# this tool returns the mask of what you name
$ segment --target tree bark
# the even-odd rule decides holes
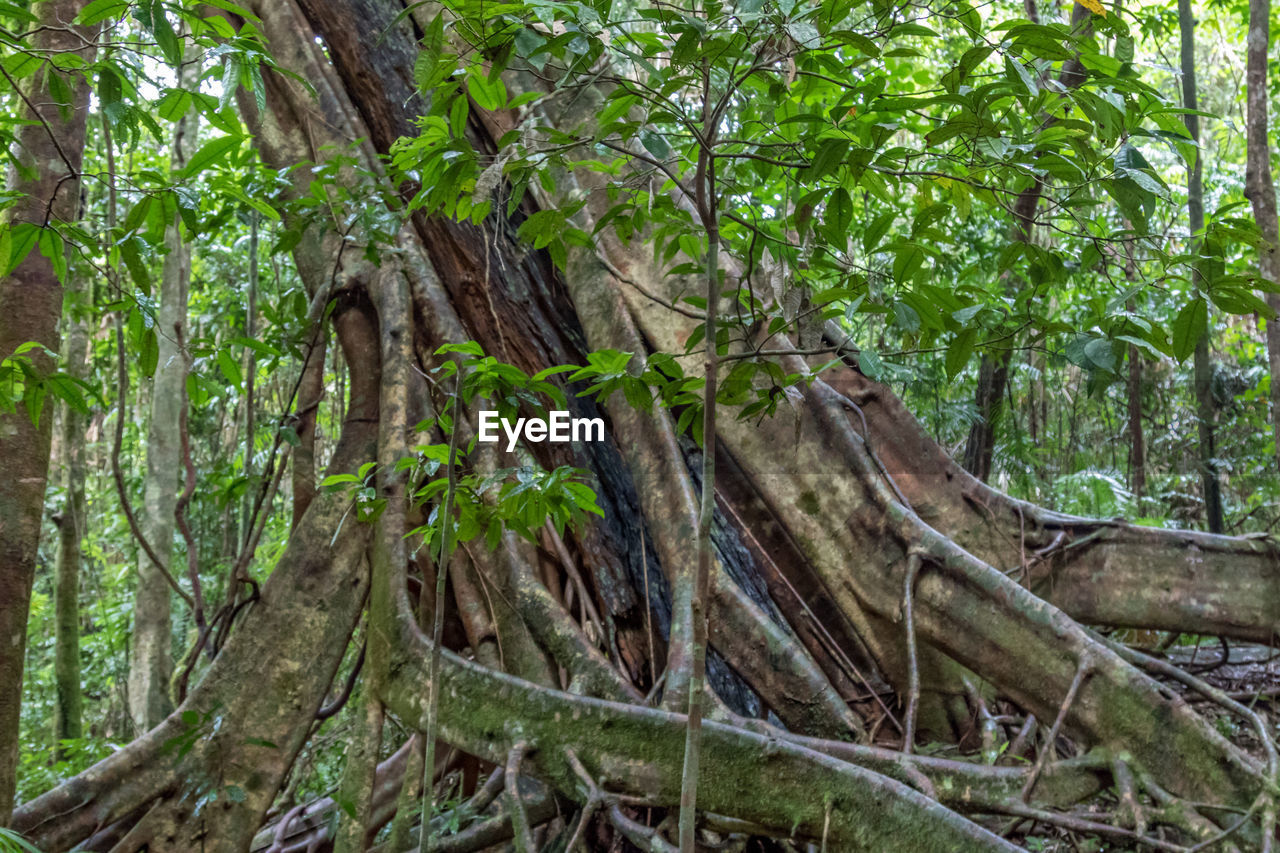
[[[60,742],[83,737],[79,630],[80,626],[79,589],[83,541],[87,523],[85,443],[86,418],[73,406],[65,402],[61,407],[62,423],[61,448],[65,466],[66,497],[62,511],[54,517],[59,534],[55,573],[55,644],[54,663],[56,696],[55,719],[55,754],[61,757],[66,754]],[[65,289],[65,316],[69,319],[63,354],[67,376],[83,382],[87,377],[88,326],[85,318],[92,306],[84,303],[90,292],[81,276],[73,276]]]
[[[1129,483],[1135,505],[1141,515],[1146,489],[1146,460],[1142,408],[1142,392],[1143,370],[1142,356],[1136,346],[1131,345],[1128,349],[1127,410],[1127,428],[1129,439],[1129,457],[1128,462],[1130,474]]]
[[[191,254],[178,213],[167,226],[157,322],[158,360],[152,383],[146,448],[147,458],[140,528],[170,574],[174,575],[175,512],[183,467],[181,451],[180,412],[185,403],[187,356],[178,346],[178,326],[186,333]],[[133,639],[130,650],[129,691],[130,713],[137,731],[146,731],[160,724],[174,708],[169,689],[173,669],[171,611],[171,591],[164,576],[146,553],[138,555],[138,583],[134,609]],[[193,109],[176,122],[170,157],[170,172],[179,173],[196,147],[197,116]],[[199,62],[183,66],[178,86],[192,86],[198,76]]]
[[[315,465],[316,461],[317,417],[324,394],[325,361],[328,334],[322,323],[316,328],[313,346],[308,350],[299,385],[297,411],[293,424],[298,437],[298,443],[293,452],[291,462],[292,510],[292,528],[300,522],[316,493]]]
[[[1249,4],[1249,25],[1246,43],[1247,54],[1246,71],[1246,169],[1245,194],[1250,200],[1262,242],[1259,252],[1259,276],[1268,282],[1265,298],[1274,315],[1266,319],[1266,345],[1271,378],[1269,393],[1272,411],[1273,438],[1277,460],[1280,465],[1280,315],[1280,294],[1273,292],[1280,277],[1280,227],[1277,220],[1277,201],[1270,160],[1268,106],[1268,71],[1270,36],[1270,0],[1252,0]]]
[[[14,413],[0,414],[0,458],[5,459],[7,487],[0,491],[0,588],[6,591],[0,610],[0,825],[7,824],[14,799],[27,618],[35,569],[49,459],[53,413],[45,410],[35,423],[21,406]],[[8,213],[8,227],[27,224],[42,228],[73,222],[78,216],[78,187],[84,146],[89,87],[79,74],[59,72],[46,63],[34,78],[16,83],[25,107],[23,116],[38,122],[19,126],[15,137],[24,172],[9,174],[6,189],[21,198]],[[33,341],[56,352],[59,346],[58,326],[63,304],[62,287],[51,259],[34,249],[0,283],[0,358],[10,358],[22,344]],[[37,54],[71,52],[91,60],[94,30],[71,26],[84,3],[80,0],[47,0],[32,8],[41,25],[33,29],[30,48]],[[46,83],[49,74],[61,75],[71,94],[70,104],[59,105]],[[38,373],[49,373],[53,364],[37,350],[28,353]]]
[[[1224,523],[1220,480],[1217,470],[1215,440],[1216,410],[1212,389],[1212,366],[1210,358],[1208,329],[1197,340],[1193,356],[1193,389],[1195,398],[1198,430],[1198,454],[1207,529],[1212,533],[1223,533]],[[1188,172],[1188,219],[1190,252],[1197,254],[1204,225],[1202,173],[1203,169],[1203,150],[1200,146],[1199,117],[1193,113],[1197,108],[1195,49],[1195,23],[1190,0],[1179,0],[1178,10],[1183,105],[1189,112],[1183,117],[1188,131],[1197,148],[1195,160]],[[1197,291],[1204,286],[1201,261],[1193,261],[1193,280],[1197,289],[1194,298],[1208,298]]]

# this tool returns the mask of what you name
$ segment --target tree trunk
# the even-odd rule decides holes
[[[240,528],[241,548],[246,547],[251,535],[252,513],[256,489],[254,469],[256,407],[255,403],[256,351],[246,346],[242,366],[244,385],[243,462],[242,471],[246,484],[241,503]],[[252,341],[256,337],[259,289],[259,265],[258,252],[259,230],[259,213],[255,210],[249,210],[250,231],[248,241],[248,275],[246,286],[245,336]]]
[[[1127,422],[1129,442],[1129,485],[1137,512],[1140,516],[1145,514],[1143,509],[1147,478],[1146,461],[1146,445],[1144,432],[1142,403],[1143,365],[1141,352],[1137,346],[1131,344],[1128,349],[1127,405]],[[1126,280],[1132,283],[1137,281],[1137,266],[1133,242],[1126,242],[1125,272]],[[1137,309],[1132,299],[1125,306],[1131,312]]]
[[[1266,302],[1274,313],[1266,322],[1266,343],[1271,377],[1270,394],[1275,451],[1280,465],[1280,316],[1280,294],[1273,292],[1280,277],[1280,228],[1278,224],[1276,194],[1270,162],[1268,107],[1268,71],[1270,36],[1270,0],[1251,0],[1249,7],[1249,26],[1247,38],[1246,88],[1247,92],[1246,140],[1247,144],[1245,194],[1249,198],[1263,243],[1259,251],[1259,276],[1271,283],[1266,288]]]
[[[980,363],[974,402],[978,417],[971,426],[963,451],[963,465],[966,470],[984,483],[990,479],[995,443],[996,429],[1002,408],[1008,378],[1009,352],[996,354],[983,353]]]
[[[61,757],[66,754],[60,742],[83,737],[79,631],[80,627],[79,591],[82,551],[81,543],[87,532],[85,440],[86,418],[72,405],[65,403],[61,407],[62,423],[61,448],[65,466],[66,500],[60,513],[54,517],[59,534],[55,573],[55,647],[54,660],[56,699],[55,716],[55,754]],[[74,276],[66,288],[64,313],[69,319],[63,354],[68,376],[80,382],[87,378],[88,325],[85,318],[92,305],[85,304],[91,293],[82,278]]]
[[[1142,508],[1146,490],[1146,472],[1145,441],[1142,417],[1142,386],[1143,366],[1141,354],[1136,346],[1131,345],[1128,349],[1127,419],[1129,442],[1129,454],[1128,463],[1130,473],[1129,484],[1138,513],[1143,515]]]
[[[43,410],[35,423],[21,405],[14,413],[0,414],[0,458],[5,459],[7,487],[0,491],[0,589],[6,591],[0,609],[0,825],[6,825],[13,803],[28,610],[35,569],[49,459],[53,413]],[[11,173],[6,188],[20,199],[8,212],[8,228],[28,224],[41,228],[74,221],[79,213],[78,181],[84,148],[88,87],[78,74],[64,74],[46,63],[35,77],[18,82],[26,118],[39,121],[17,127],[15,148],[28,174]],[[10,358],[22,344],[34,341],[56,352],[59,346],[58,325],[62,309],[62,287],[50,257],[34,249],[0,283],[0,358]],[[32,7],[41,24],[32,31],[30,49],[37,55],[72,52],[90,60],[93,30],[70,25],[85,4],[80,0],[47,0]],[[71,102],[60,106],[46,81],[49,74],[63,76]],[[52,363],[37,349],[27,353],[39,374],[51,371]],[[49,251],[62,254],[64,244],[56,239]]]
[[[174,564],[175,511],[183,466],[181,451],[180,410],[184,405],[188,355],[178,347],[178,326],[186,333],[191,256],[177,212],[167,228],[157,323],[158,359],[152,384],[147,439],[147,464],[140,524],[143,534],[172,576]],[[138,584],[134,610],[133,640],[130,653],[129,692],[130,713],[137,731],[146,731],[160,724],[174,708],[169,689],[173,668],[171,634],[171,591],[165,578],[146,553],[138,555]],[[176,123],[170,163],[171,174],[179,172],[196,148],[197,117],[191,110]],[[179,86],[190,86],[198,76],[198,62],[184,67]]]
[[[1223,533],[1224,525],[1221,486],[1217,469],[1215,441],[1216,410],[1212,389],[1212,368],[1207,329],[1197,340],[1193,357],[1193,383],[1198,429],[1198,453],[1207,528],[1212,533]],[[1183,116],[1190,136],[1198,147],[1200,140],[1196,85],[1195,44],[1195,22],[1189,0],[1179,0],[1178,15],[1181,39],[1181,67],[1183,106],[1190,112]],[[1203,167],[1202,148],[1197,147],[1195,160],[1188,173],[1188,219],[1190,252],[1198,253],[1204,223],[1202,175]],[[1202,263],[1198,260],[1193,263],[1193,279],[1197,289],[1194,298],[1208,298],[1198,290],[1204,287]]]
[[[967,816],[1026,813],[1027,803],[1063,805],[1111,783],[1109,771],[1052,761],[1034,786],[1028,769],[941,761],[837,740],[863,732],[854,709],[874,704],[886,678],[904,698],[909,691],[902,590],[915,562],[911,613],[921,653],[921,691],[948,689],[963,667],[1040,720],[1055,720],[1081,745],[1123,755],[1173,801],[1221,803],[1226,823],[1252,804],[1263,781],[1261,767],[1077,620],[1269,638],[1280,624],[1280,579],[1273,542],[1141,528],[1056,514],[1002,496],[965,473],[927,436],[892,393],[848,367],[837,367],[804,390],[791,411],[759,423],[718,419],[709,717],[702,734],[700,809],[835,850],[974,851],[1013,849]],[[647,622],[669,632],[671,560],[687,559],[696,515],[697,454],[683,455],[670,413],[568,396],[576,417],[608,413],[611,432],[601,443],[530,446],[540,465],[572,464],[590,471],[604,518],[563,538],[617,643],[591,636],[537,578],[529,551],[506,540],[495,554],[476,546],[454,565],[452,591],[474,661],[445,650],[439,681],[440,736],[461,751],[539,779],[581,805],[598,789],[662,809],[678,803],[686,718],[644,705],[636,685],[650,683]],[[350,499],[338,492],[317,494],[261,593],[181,711],[217,719],[179,763],[162,746],[187,728],[181,713],[87,772],[22,807],[16,825],[52,853],[117,822],[127,835],[117,850],[240,850],[247,847],[311,726],[372,584],[369,611],[388,655],[379,700],[413,730],[427,727],[430,647],[407,600],[404,559],[377,561],[371,580],[361,565],[370,526],[340,523]],[[695,325],[640,294],[670,295],[647,247],[602,236],[595,250],[575,249],[563,274],[515,241],[513,224],[493,217],[484,228],[416,216],[402,227],[376,269],[332,228],[308,228],[294,256],[316,305],[336,298],[335,329],[351,378],[351,398],[333,471],[396,458],[403,431],[437,403],[401,348],[409,341],[419,371],[437,364],[436,346],[469,338],[527,372],[584,360],[586,349],[677,350]],[[361,0],[250,1],[277,60],[316,87],[314,98],[280,74],[266,73],[268,109],[253,122],[262,161],[279,170],[352,145],[369,172],[422,106],[405,76],[415,56],[412,26],[392,4]],[[548,103],[547,122],[569,126],[599,110],[598,91]],[[576,223],[590,231],[608,201],[559,175],[561,187],[589,200]],[[245,794],[192,814],[212,778]],[[469,127],[482,146],[503,115]],[[466,585],[498,591],[491,614]],[[289,171],[296,195],[307,194],[308,169]],[[563,668],[568,689],[552,689],[548,673]],[[792,356],[783,369],[806,373],[811,366]],[[752,720],[773,711],[788,729]],[[508,89],[536,84],[510,74]]]
[[[316,462],[317,417],[324,393],[325,360],[327,345],[327,332],[323,325],[318,325],[314,333],[314,346],[308,351],[299,383],[297,413],[292,424],[299,439],[291,457],[292,514],[292,528],[297,527],[314,497],[316,490],[315,468]]]

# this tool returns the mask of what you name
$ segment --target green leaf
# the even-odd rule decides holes
[[[467,120],[469,112],[469,103],[467,97],[459,94],[454,100],[451,106],[449,126],[453,136],[460,138],[465,136]]]
[[[1115,46],[1115,58],[1123,63],[1131,63],[1134,58],[1134,38],[1127,36],[1122,36],[1116,39]]]
[[[232,151],[239,147],[244,138],[237,136],[224,136],[212,140],[206,143],[193,155],[180,174],[184,177],[192,177],[200,173],[219,160],[227,159]]]
[[[176,121],[182,118],[191,108],[194,98],[191,92],[181,89],[169,89],[156,105],[157,114],[165,121]]]
[[[67,274],[67,261],[65,244],[60,234],[53,227],[48,227],[39,230],[38,245],[40,251],[50,262],[56,276],[60,282],[65,282]]]
[[[852,216],[852,202],[848,193],[844,187],[837,187],[831,194],[827,200],[824,220],[824,226],[829,240],[839,246],[845,245]]]
[[[863,231],[863,247],[865,252],[869,253],[878,246],[896,217],[896,211],[888,211],[877,216]]]
[[[639,138],[643,147],[658,161],[664,161],[670,156],[671,150],[667,140],[661,135],[646,128],[639,133]]]
[[[157,336],[154,329],[146,329],[142,336],[139,357],[139,368],[145,377],[153,377],[157,366],[159,357]]]
[[[160,4],[156,3],[152,19],[153,33],[166,61],[175,68],[181,65],[183,52],[181,43]]]
[[[9,249],[3,273],[8,276],[24,260],[37,243],[42,229],[37,225],[30,223],[18,223],[11,226],[1,226],[10,237]]]
[[[83,26],[92,26],[110,18],[118,18],[128,10],[131,4],[126,0],[93,0],[82,8],[76,19],[76,23]]]
[[[243,378],[238,363],[228,350],[222,349],[217,352],[216,360],[219,370],[230,385],[238,389],[243,386]]]
[[[225,60],[221,81],[223,89],[221,96],[218,102],[218,111],[225,109],[231,102],[239,85],[242,68],[242,64],[237,56],[228,56]]]
[[[814,180],[818,180],[833,171],[843,162],[849,151],[850,141],[842,136],[825,140],[818,149],[809,166],[809,177]]]
[[[15,853],[43,853],[39,849],[26,840],[20,835],[14,831],[2,828],[0,828],[0,850],[11,850]]]
[[[1192,354],[1198,341],[1207,331],[1208,310],[1205,300],[1197,295],[1194,301],[1185,306],[1178,314],[1172,324],[1173,351],[1176,359],[1182,361]]]
[[[500,77],[490,79],[481,73],[474,73],[467,76],[467,88],[472,98],[480,108],[489,111],[496,111],[504,108],[507,101],[507,92],[505,86]]]
[[[944,364],[948,379],[954,379],[966,366],[974,350],[978,333],[975,328],[967,328],[958,334],[947,350],[945,355]]]
[[[858,355],[858,361],[859,369],[865,376],[874,381],[880,381],[884,375],[885,371],[883,363],[875,351],[868,349],[861,349]]]

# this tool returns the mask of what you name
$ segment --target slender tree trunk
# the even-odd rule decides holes
[[[55,721],[55,751],[58,756],[64,755],[60,741],[82,737],[82,699],[80,679],[79,610],[79,585],[82,553],[81,544],[86,533],[87,513],[85,486],[86,473],[85,452],[86,418],[72,406],[63,403],[61,445],[66,469],[66,497],[62,511],[55,519],[59,533],[55,581],[55,648],[54,661],[56,696]],[[82,278],[73,275],[65,291],[68,328],[63,354],[67,375],[82,382],[87,376],[88,327],[85,316],[91,307],[84,302],[90,293]]]
[[[0,652],[0,825],[7,825],[14,797],[27,618],[36,562],[51,441],[53,411],[43,411],[35,423],[21,405],[14,413],[0,414],[0,457],[5,463],[6,487],[0,490]],[[88,88],[78,74],[61,75],[72,93],[70,103],[60,106],[48,87],[47,75],[59,73],[46,64],[37,76],[17,82],[27,118],[39,121],[17,127],[14,149],[31,175],[10,173],[6,189],[21,199],[9,210],[7,226],[27,224],[43,227],[74,220],[78,210],[78,181],[84,148]],[[63,303],[62,287],[50,258],[34,249],[0,283],[0,358],[8,358],[23,344],[33,340],[56,352],[59,345],[58,325]],[[84,3],[80,0],[47,0],[32,8],[40,23],[31,36],[32,55],[76,53],[88,61],[95,31],[71,25]],[[29,353],[38,371],[48,371],[53,365],[35,349]]]
[[[316,494],[315,465],[316,461],[317,415],[324,396],[325,359],[327,344],[327,330],[322,323],[316,331],[315,344],[308,353],[299,384],[297,410],[294,425],[298,438],[298,444],[293,451],[291,463],[291,474],[293,509],[292,527],[296,528]]]
[[[244,385],[244,449],[243,474],[247,482],[242,501],[240,528],[241,545],[244,546],[251,534],[253,502],[257,491],[254,487],[255,409],[256,354],[252,348],[246,347],[243,363]],[[256,339],[257,313],[257,302],[259,294],[259,272],[258,255],[259,221],[257,211],[249,211],[250,231],[248,243],[248,276],[245,324],[245,336],[251,340]]]
[[[1215,460],[1215,431],[1216,413],[1212,390],[1212,367],[1210,359],[1209,334],[1207,328],[1197,341],[1193,357],[1193,388],[1195,396],[1198,427],[1198,455],[1208,530],[1213,533],[1221,533],[1224,528],[1221,488]],[[1190,0],[1179,0],[1178,11],[1181,40],[1181,64],[1183,104],[1188,111],[1198,110],[1195,57],[1195,23]],[[1203,162],[1202,149],[1198,149],[1195,161],[1188,172],[1188,214],[1191,252],[1199,252],[1200,236],[1204,226],[1202,170]],[[1189,112],[1184,117],[1188,132],[1198,146],[1200,140],[1198,115]],[[1196,260],[1193,264],[1193,275],[1197,289],[1204,286],[1201,263]],[[1207,298],[1197,292],[1196,298]]]
[[[1250,200],[1263,243],[1259,253],[1259,276],[1273,283],[1267,290],[1266,301],[1273,312],[1280,315],[1280,294],[1272,292],[1280,275],[1280,228],[1277,221],[1277,201],[1270,161],[1268,107],[1268,71],[1270,36],[1270,0],[1252,0],[1249,4],[1250,18],[1247,39],[1247,65],[1246,70],[1247,104],[1246,132],[1247,150],[1245,194]],[[1270,394],[1275,451],[1280,464],[1280,316],[1275,316],[1266,320],[1266,343],[1271,377]]]
[[[1143,361],[1141,353],[1137,345],[1129,345],[1128,350],[1127,406],[1129,449],[1129,484],[1139,515],[1143,514],[1143,501],[1145,496],[1147,476],[1146,465],[1146,452],[1142,408]],[[1137,267],[1133,241],[1126,241],[1125,277],[1129,283],[1137,282]],[[1137,310],[1134,301],[1130,299],[1126,307],[1131,312]]]
[[[1146,490],[1146,474],[1145,441],[1142,417],[1142,389],[1143,367],[1142,359],[1137,347],[1130,345],[1128,355],[1127,405],[1129,449],[1130,489],[1140,513]]]
[[[190,248],[183,236],[181,218],[176,214],[166,230],[165,240],[168,251],[164,258],[157,328],[159,355],[151,389],[150,417],[147,436],[147,467],[140,521],[144,536],[173,575],[175,513],[182,466],[179,424],[187,374],[186,357],[177,344],[177,326],[186,329],[190,266]],[[135,603],[129,679],[130,712],[137,730],[146,731],[161,723],[173,708],[168,687],[172,672],[171,590],[162,574],[145,553],[138,556],[138,589]],[[181,170],[196,145],[197,116],[191,111],[176,123],[171,154],[171,173]],[[180,77],[180,86],[192,86],[198,72],[198,62],[186,65]]]
[[[697,535],[697,559],[694,577],[678,579],[690,585],[692,641],[689,665],[686,738],[682,772],[679,823],[679,845],[681,853],[693,853],[695,845],[696,809],[699,780],[700,756],[712,570],[715,558],[712,530],[716,509],[716,443],[717,385],[719,364],[717,328],[721,291],[719,212],[713,150],[718,131],[711,116],[712,94],[708,83],[703,90],[704,136],[696,177],[697,207],[708,238],[705,290],[706,303],[702,442],[703,459]],[[704,80],[709,80],[709,71],[704,71]]]
[[[1003,400],[1008,377],[1009,355],[1007,351],[996,354],[984,353],[980,361],[979,372],[974,401],[979,417],[972,425],[964,448],[963,467],[981,481],[986,482],[990,477],[995,445],[996,427],[1001,413]]]

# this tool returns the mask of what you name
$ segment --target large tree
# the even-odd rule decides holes
[[[645,701],[662,665],[681,659],[678,594],[695,570],[701,454],[670,409],[634,407],[623,392],[564,400],[574,416],[608,418],[604,442],[528,445],[524,452],[546,471],[567,464],[586,471],[603,516],[592,523],[539,534],[539,548],[508,529],[464,548],[446,565],[388,557],[403,530],[430,522],[429,509],[404,505],[408,473],[395,466],[419,423],[438,446],[451,398],[434,373],[456,355],[439,347],[470,341],[528,376],[602,352],[681,353],[704,319],[644,243],[602,228],[590,245],[569,243],[559,261],[527,247],[515,233],[554,201],[544,189],[473,223],[407,209],[422,189],[409,170],[392,186],[383,159],[429,110],[413,77],[421,34],[436,54],[451,50],[427,9],[376,0],[257,0],[247,4],[277,63],[299,77],[266,72],[260,99],[241,93],[261,160],[287,177],[286,221],[296,239],[294,262],[311,295],[311,322],[331,324],[351,378],[344,426],[328,469],[362,485],[376,459],[373,523],[355,522],[346,488],[321,489],[306,507],[270,577],[228,619],[235,627],[178,709],[155,728],[74,779],[19,807],[12,825],[46,849],[242,851],[250,847],[325,702],[362,613],[367,611],[366,708],[380,706],[412,730],[428,728],[431,643],[408,596],[406,574],[418,575],[420,612],[438,572],[447,572],[458,623],[439,670],[439,737],[457,750],[506,768],[506,794],[492,835],[469,835],[451,849],[476,849],[555,818],[554,795],[596,812],[632,842],[657,844],[636,806],[674,807],[679,799],[686,717]],[[711,697],[701,743],[699,807],[717,832],[798,837],[840,850],[1013,850],[982,818],[1006,814],[1099,831],[1081,817],[1050,812],[1113,783],[1155,804],[1151,815],[1111,832],[1133,840],[1157,823],[1206,841],[1246,812],[1274,816],[1275,765],[1248,754],[1144,670],[1158,666],[1096,632],[1095,627],[1138,627],[1270,642],[1280,621],[1280,575],[1271,541],[1151,529],[1054,513],[1001,495],[960,469],[928,435],[837,327],[820,325],[768,343],[784,373],[804,380],[782,391],[773,417],[715,420],[715,561],[708,592]],[[900,723],[936,739],[961,739],[987,697],[999,696],[1046,724],[1042,758],[1026,768],[943,760],[867,746],[863,712],[886,681],[908,709]],[[538,96],[538,122],[566,133],[601,115],[621,75],[598,67],[568,90],[516,63],[503,88]],[[605,177],[557,171],[554,184],[582,202],[562,226],[591,232],[611,215]],[[493,152],[519,114],[467,106],[452,130],[475,150]],[[308,203],[316,164],[332,158],[364,217]],[[387,775],[403,771],[404,758],[383,765],[354,813],[387,819]],[[775,32],[757,47],[785,78],[805,34],[787,40]],[[1056,761],[1058,736],[1099,749],[1100,760]],[[505,463],[480,444],[466,464],[482,474]],[[325,832],[321,820],[296,820],[300,850]],[[264,844],[282,850],[298,812],[275,826]],[[576,617],[551,590],[573,583],[582,609]],[[466,412],[454,407],[451,427],[469,438]],[[646,156],[665,166],[664,145],[649,139]],[[726,358],[748,360],[748,342],[731,343]],[[1237,844],[1256,844],[1259,828],[1250,822]],[[891,33],[868,23],[867,44]],[[843,360],[816,375],[833,351]]]
[[[0,502],[0,588],[5,592],[0,607],[0,825],[6,821],[13,803],[28,609],[37,558],[53,421],[50,412],[34,419],[44,395],[42,384],[55,367],[47,354],[58,350],[63,297],[60,275],[66,275],[65,247],[53,226],[74,222],[79,216],[78,188],[84,147],[89,85],[82,75],[61,69],[43,58],[63,54],[91,59],[93,30],[72,25],[84,3],[79,0],[48,0],[32,7],[29,53],[36,63],[23,63],[24,79],[16,80],[7,68],[4,75],[21,100],[24,123],[14,139],[19,153],[6,185],[20,202],[7,211],[7,229],[40,246],[14,266],[5,258],[7,273],[0,281],[0,303],[6,307],[0,322],[0,353],[8,382],[26,383],[33,407],[0,413],[0,456],[6,460],[7,481]]]

